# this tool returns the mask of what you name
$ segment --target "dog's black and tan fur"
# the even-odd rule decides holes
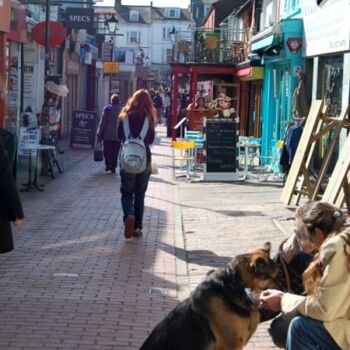
[[[240,350],[246,344],[256,329],[259,322],[258,301],[249,290],[258,293],[262,290],[272,286],[272,280],[277,274],[277,267],[270,258],[270,244],[266,243],[264,247],[250,254],[239,255],[224,268],[209,272],[206,278],[193,292],[190,297],[177,305],[154,329],[139,350]]]

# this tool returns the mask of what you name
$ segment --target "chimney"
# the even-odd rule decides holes
[[[116,11],[120,10],[122,6],[121,2],[123,1],[119,0],[115,0],[115,7]]]
[[[154,7],[153,6],[153,1],[150,1],[150,8]]]

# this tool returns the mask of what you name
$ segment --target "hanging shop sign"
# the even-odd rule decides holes
[[[49,21],[49,46],[52,47],[59,45],[65,40],[67,35],[66,28],[61,24],[57,22],[53,21]],[[43,21],[38,23],[32,28],[32,32],[33,40],[40,45],[45,45],[46,29],[46,23],[47,22]]]
[[[94,17],[94,9],[87,9],[71,8],[67,8],[66,15],[66,22],[65,22],[67,29],[85,29],[89,32],[93,31]]]

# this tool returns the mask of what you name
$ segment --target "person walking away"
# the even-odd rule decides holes
[[[117,133],[119,121],[119,114],[121,110],[119,103],[119,95],[113,94],[110,99],[110,104],[106,105],[103,110],[102,116],[99,125],[97,135],[99,141],[103,141],[103,150],[105,161],[105,167],[106,172],[110,171],[112,173],[116,173],[116,168],[118,164],[118,156],[120,148],[121,142],[119,138]]]
[[[272,289],[261,292],[260,299],[263,307],[276,312],[281,311],[284,317],[291,320],[289,327],[285,346],[287,350],[314,349],[324,349],[331,350],[350,349],[350,254],[350,229],[339,230],[344,220],[344,214],[338,209],[328,214],[323,226],[320,225],[319,209],[316,208],[303,217],[303,220],[297,228],[298,234],[305,241],[309,242],[320,250],[303,274],[303,279],[306,296]]]
[[[11,222],[17,226],[21,225],[22,221],[24,217],[23,210],[19,195],[16,186],[15,180],[12,174],[9,162],[1,143],[0,141],[0,253],[6,253],[12,251],[14,247],[11,225]]]
[[[142,235],[143,224],[144,202],[145,195],[148,185],[151,173],[151,154],[150,145],[154,142],[155,134],[155,126],[157,122],[156,112],[149,93],[145,89],[140,89],[134,93],[120,113],[120,121],[118,129],[118,136],[124,143],[129,136],[124,134],[124,121],[128,118],[130,133],[132,138],[138,138],[144,125],[147,117],[149,124],[148,129],[143,141],[146,149],[147,161],[146,170],[138,174],[131,174],[120,168],[121,186],[121,202],[123,211],[124,229],[124,234],[127,239],[133,236],[138,237]]]
[[[158,122],[160,124],[162,123],[163,115],[163,102],[161,97],[159,91],[156,91],[154,96],[153,99],[153,103],[156,110]]]

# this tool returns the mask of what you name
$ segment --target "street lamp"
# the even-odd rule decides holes
[[[107,26],[110,33],[115,33],[115,32],[117,28],[118,21],[113,14],[108,20],[106,17],[105,25]]]
[[[176,32],[175,27],[174,25],[172,29],[169,33],[170,39],[173,44],[175,43],[176,37]]]
[[[174,25],[172,29],[169,33],[170,38],[172,45],[172,62],[175,62],[176,60],[176,33],[175,26]]]

